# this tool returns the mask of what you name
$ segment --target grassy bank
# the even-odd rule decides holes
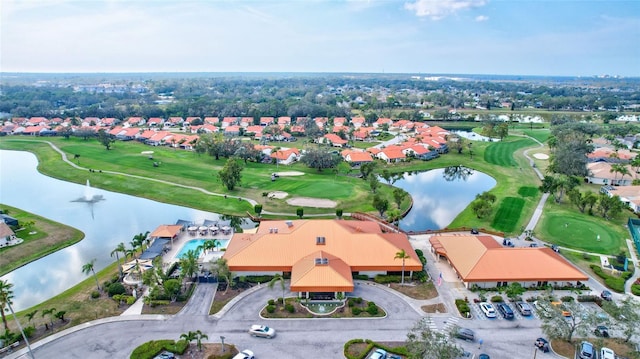
[[[16,232],[16,236],[23,239],[24,242],[15,246],[0,248],[0,276],[10,272],[22,266],[68,246],[75,244],[84,238],[84,233],[75,229],[28,212],[4,204],[0,204],[0,209],[9,211],[9,215],[17,219],[21,225],[25,227],[21,230]],[[24,226],[31,222],[33,225]]]

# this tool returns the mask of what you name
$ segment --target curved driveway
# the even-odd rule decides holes
[[[358,281],[353,295],[368,298],[386,310],[387,318],[299,319],[261,319],[258,314],[268,300],[281,295],[280,289],[269,289],[263,285],[224,309],[219,317],[206,315],[205,310],[215,294],[215,284],[199,284],[191,302],[177,315],[168,317],[148,315],[117,317],[84,324],[31,345],[36,358],[56,358],[63,352],[65,358],[127,358],[134,348],[147,341],[157,339],[178,339],[180,334],[200,329],[209,336],[208,342],[220,342],[220,335],[225,336],[225,343],[233,343],[240,349],[249,348],[262,358],[306,358],[310,357],[343,358],[343,346],[346,341],[356,338],[366,338],[379,341],[405,341],[407,333],[423,315],[405,300],[402,295],[381,286]],[[513,358],[526,353],[532,353],[532,339],[540,335],[539,322],[535,320],[521,320],[516,322],[477,320],[466,321],[445,313],[432,316],[435,328],[443,329],[448,321],[474,329],[484,341],[482,350],[497,358]],[[256,323],[264,323],[277,329],[277,337],[271,340],[250,337],[246,332],[249,326]],[[9,356],[9,358],[28,358],[24,349]],[[468,351],[479,352],[478,348],[470,343],[460,342]]]

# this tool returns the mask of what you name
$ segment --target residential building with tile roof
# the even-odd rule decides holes
[[[305,297],[314,292],[353,292],[353,274],[362,274],[370,276],[402,271],[402,260],[395,259],[396,254],[402,250],[409,256],[404,263],[405,271],[409,272],[422,270],[422,265],[406,235],[399,233],[383,233],[377,223],[365,221],[329,220],[295,220],[291,221],[262,221],[257,229],[256,233],[235,233],[222,257],[226,259],[230,270],[238,275],[261,274],[291,274],[291,291],[296,292]]]
[[[483,288],[503,287],[515,282],[519,283],[524,287],[537,287],[548,284],[559,287],[575,284],[589,280],[586,275],[549,247],[535,248],[526,247],[512,248],[503,246],[490,235],[467,235],[443,234],[432,236],[429,240],[433,252],[439,260],[443,259],[447,261],[466,287],[477,286]]]

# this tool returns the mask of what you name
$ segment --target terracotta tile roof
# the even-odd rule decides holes
[[[624,166],[627,170],[629,174],[624,176],[619,173],[611,172],[612,167],[613,163],[603,162],[592,162],[587,164],[587,169],[589,173],[589,177],[607,179],[612,180],[616,179],[621,180],[624,178],[631,179],[640,177],[635,173],[635,169],[630,165],[626,165]]]
[[[182,225],[160,225],[148,236],[150,237],[167,238],[172,238],[176,236],[180,232],[183,227]]]
[[[15,235],[15,234],[7,224],[3,222],[0,222],[0,238],[4,238]]]
[[[343,158],[348,162],[371,162],[374,160],[369,152],[359,151],[349,150],[345,150],[342,154]]]
[[[492,236],[454,235],[431,236],[430,241],[436,252],[446,257],[465,282],[490,282],[494,281],[519,282],[552,281],[583,281],[589,278],[551,249],[547,248],[503,248]]]
[[[345,144],[349,141],[345,140],[344,140],[337,135],[333,134],[328,134],[324,135],[324,139],[325,138],[331,142],[333,144]]]
[[[350,266],[339,258],[324,251],[317,251],[303,258],[294,264],[292,268],[291,285],[291,290],[299,292],[319,292],[326,291],[330,288],[331,291],[336,291],[353,292],[353,280]],[[326,260],[319,263],[319,259]]]
[[[411,257],[405,261],[405,271],[420,270],[422,266],[406,235],[397,233],[383,233],[375,222],[364,221],[326,220],[296,220],[288,222],[292,225],[287,226],[287,221],[262,221],[255,234],[235,234],[231,240],[224,255],[231,270],[236,272],[249,271],[292,271],[295,265],[306,258],[321,251],[327,256],[331,255],[350,266],[350,271],[399,271],[402,267],[402,261],[394,259],[395,254],[402,249]],[[323,285],[320,281],[314,283],[309,278],[317,278],[321,275],[312,274],[304,283],[306,286]],[[318,237],[324,237],[323,244],[318,244]],[[342,273],[339,267],[332,267],[335,272]],[[302,274],[292,272],[292,278]],[[300,268],[306,268],[304,264],[300,262]],[[345,284],[341,281],[333,285]]]

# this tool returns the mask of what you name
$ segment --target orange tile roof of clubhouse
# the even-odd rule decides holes
[[[393,258],[402,249],[410,256],[405,262],[405,271],[417,271],[422,269],[422,265],[406,235],[399,233],[383,233],[377,223],[365,221],[331,220],[295,220],[291,221],[262,221],[255,234],[238,233],[234,235],[225,252],[224,256],[231,271],[237,272],[248,271],[292,271],[292,291],[353,291],[352,272],[363,271],[402,271],[402,260]],[[316,265],[316,258],[327,258],[327,264]]]
[[[176,236],[182,230],[183,226],[179,225],[160,225],[149,235],[150,237],[167,238],[172,238]]]
[[[546,281],[583,281],[589,278],[561,256],[549,248],[512,248],[502,247],[492,236],[454,235],[439,235],[430,237],[430,242],[433,248],[437,253],[446,257],[464,282],[490,282],[494,281],[519,282]]]

